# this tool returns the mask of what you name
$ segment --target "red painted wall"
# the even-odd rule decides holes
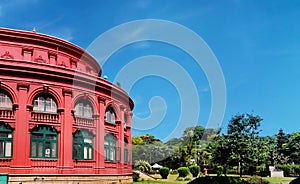
[[[133,101],[129,98],[127,93],[120,88],[105,80],[98,77],[102,72],[100,67],[96,60],[82,49],[77,46],[65,41],[46,35],[39,34],[34,32],[29,32],[0,28],[0,90],[9,94],[13,104],[12,109],[6,109],[0,108],[0,123],[8,125],[13,129],[13,154],[11,158],[0,158],[0,173],[21,174],[97,174],[101,175],[110,174],[131,174],[131,121],[133,105]],[[57,158],[30,158],[30,138],[31,132],[34,128],[43,125],[47,125],[55,129],[58,134],[58,147]],[[93,160],[73,160],[72,155],[73,142],[72,141],[73,135],[76,131],[82,129],[90,131],[94,136]],[[55,100],[57,104],[57,114],[45,113],[38,113],[33,111],[33,100],[40,94],[51,95]],[[113,134],[117,139],[117,147],[120,147],[119,156],[121,161],[105,161],[104,156],[104,137],[108,134]],[[93,119],[76,118],[74,114],[74,107],[77,102],[82,99],[86,100],[92,105],[93,113]],[[105,122],[105,111],[107,107],[112,107],[116,114],[116,124],[112,124]],[[129,163],[124,163],[124,139],[128,139]],[[124,128],[125,119],[123,114],[127,114],[126,127]]]

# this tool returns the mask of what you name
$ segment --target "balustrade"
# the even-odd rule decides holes
[[[58,114],[44,113],[35,112],[31,112],[31,119],[32,121],[41,122],[54,123],[58,123],[59,118]]]
[[[14,119],[14,111],[13,110],[5,109],[0,109],[0,119]]]

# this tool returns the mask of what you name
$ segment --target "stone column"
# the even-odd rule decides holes
[[[29,123],[30,113],[27,109],[27,102],[28,96],[29,84],[22,83],[18,83],[17,86],[18,93],[19,99],[19,105],[17,110],[16,108],[16,115],[15,113],[16,121],[14,134],[13,141],[13,162],[12,167],[11,165],[12,170],[18,170],[17,173],[28,173],[31,168],[30,161],[30,140]]]
[[[105,130],[104,126],[105,108],[105,104],[106,98],[100,96],[98,97],[99,107],[99,119],[96,126],[96,135],[95,139],[96,139],[95,143],[97,144],[95,148],[96,148],[97,157],[96,164],[97,168],[102,169],[100,168],[104,168],[104,142]]]
[[[72,173],[74,166],[73,160],[72,157],[72,140],[73,138],[72,131],[74,120],[71,112],[73,108],[72,105],[72,90],[67,89],[63,89],[64,103],[64,112],[62,113],[61,120],[61,126],[60,145],[61,143],[59,155],[60,162],[60,166],[61,173],[66,174]]]

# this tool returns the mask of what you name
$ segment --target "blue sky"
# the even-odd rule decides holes
[[[111,28],[130,21],[145,19],[160,19],[175,22],[188,28],[200,36],[207,44],[216,56],[223,71],[227,91],[227,99],[225,115],[221,127],[225,129],[230,118],[237,113],[252,113],[260,115],[264,120],[261,127],[263,135],[273,135],[281,128],[288,133],[300,130],[299,112],[300,108],[300,54],[300,26],[299,22],[300,14],[300,1],[293,0],[289,1],[265,0],[242,1],[238,0],[218,1],[205,0],[201,1],[152,1],[148,0],[140,1],[63,1],[54,0],[50,1],[42,0],[1,0],[0,5],[0,26],[4,27],[31,31],[35,27],[37,32],[52,35],[69,41],[85,49],[100,35]],[[205,127],[208,120],[211,108],[211,92],[207,78],[201,68],[194,62],[192,57],[178,48],[164,43],[152,41],[145,41],[126,46],[112,55],[103,67],[103,74],[108,76],[111,82],[124,65],[141,56],[157,55],[172,59],[188,72],[197,88],[201,108],[198,122],[180,122],[187,126],[198,124]],[[176,86],[166,79],[156,76],[148,76],[136,82],[129,92],[135,103],[134,115],[140,118],[146,118],[151,115],[151,111],[159,115],[165,115],[161,121],[153,123],[155,127],[144,131],[133,129],[133,135],[139,135],[149,133],[163,140],[168,137],[175,128],[181,111],[181,104]],[[148,105],[150,99],[155,96],[160,96],[165,102],[150,109]],[[172,136],[181,136],[183,130],[177,131]]]

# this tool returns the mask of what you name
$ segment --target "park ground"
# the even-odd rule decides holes
[[[178,174],[170,174],[168,177],[168,179],[161,179],[160,175],[158,174],[154,174],[156,175],[151,175],[155,178],[157,178],[157,180],[144,180],[136,182],[133,183],[136,184],[143,184],[141,183],[150,184],[185,184],[191,181],[177,181]],[[265,179],[271,182],[271,184],[288,184],[296,177],[263,177],[263,179]],[[228,175],[231,176],[237,176],[238,178],[238,175]],[[248,176],[243,176],[246,177],[250,177]],[[193,179],[195,179],[194,177]]]

